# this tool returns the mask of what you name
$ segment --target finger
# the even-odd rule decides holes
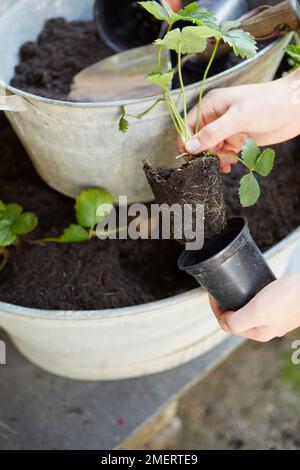
[[[254,328],[244,332],[240,335],[238,336],[244,337],[251,340],[264,343],[268,342],[276,338],[277,338],[276,332],[268,327],[257,327],[259,328]]]
[[[231,105],[231,101],[230,97],[231,93],[230,89],[227,88],[226,90],[222,89],[214,89],[207,93],[203,99],[201,109],[201,113],[199,123],[199,128],[202,128],[207,125],[213,122],[227,112]],[[196,131],[198,112],[198,106],[195,106],[190,112],[188,116],[188,122],[189,126],[193,129],[193,135]]]
[[[230,110],[217,120],[206,126],[185,145],[186,150],[193,155],[196,155],[217,146],[220,142],[224,141],[231,136],[239,134],[239,121],[238,114],[231,108]]]
[[[229,151],[233,152],[237,155],[242,149],[246,141],[249,137],[249,135],[244,133],[240,133],[242,134],[235,135],[228,138],[224,144],[224,151]]]
[[[231,166],[232,165],[221,165],[220,168],[221,173],[226,174],[230,174],[232,169]]]
[[[180,154],[182,154],[186,152],[184,143],[183,142],[181,138],[179,137],[178,136],[177,143],[177,148]]]
[[[219,321],[224,312],[220,307],[217,302],[213,297],[209,296],[209,299],[211,307],[218,321]]]

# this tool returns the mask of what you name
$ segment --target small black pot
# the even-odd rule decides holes
[[[159,37],[162,27],[162,23],[153,17],[138,4],[138,0],[95,0],[94,15],[98,32],[106,45],[116,52],[121,52],[133,48],[149,44]]]
[[[228,221],[228,229],[224,232],[206,243],[201,251],[185,251],[181,256],[178,262],[179,268],[185,271],[196,279],[203,288],[217,301],[221,308],[227,311],[236,311],[243,307],[265,287],[276,279],[265,260],[261,252],[254,241],[250,233],[247,220],[243,218],[233,218]]]

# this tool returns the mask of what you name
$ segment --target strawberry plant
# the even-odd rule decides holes
[[[205,85],[210,70],[219,48],[222,43],[226,43],[235,55],[247,59],[253,58],[257,50],[255,39],[249,33],[242,30],[238,21],[228,21],[220,23],[212,12],[200,7],[197,2],[192,3],[176,13],[166,1],[161,1],[162,5],[155,1],[142,1],[138,3],[158,20],[166,22],[168,26],[167,32],[163,38],[154,41],[158,48],[158,58],[156,70],[145,77],[150,83],[162,88],[162,97],[157,100],[144,112],[139,115],[133,115],[127,114],[124,105],[121,109],[121,117],[119,123],[119,130],[123,133],[127,133],[129,125],[128,117],[141,119],[163,100],[168,109],[174,126],[184,144],[192,138],[188,124],[188,115],[186,91],[184,84],[182,70],[182,59],[184,55],[206,53],[210,44],[212,50],[200,85],[196,121],[196,133],[200,130],[202,107]],[[254,141],[248,140],[243,149],[241,157],[237,157],[238,161],[246,167],[248,174],[243,177],[240,184],[240,201],[243,207],[248,207],[256,203],[260,194],[260,187],[255,173],[265,176],[269,174],[273,167],[275,155],[274,151],[270,149],[260,151]],[[162,73],[161,66],[161,57],[164,46],[177,54],[177,67],[182,99],[182,114],[178,109],[170,91],[175,72],[174,68]],[[187,24],[180,29],[173,26],[180,21]],[[203,156],[214,156],[208,152]]]
[[[15,203],[6,205],[0,200],[0,253],[2,260],[0,263],[0,272],[8,261],[9,255],[8,247],[18,243],[21,237],[35,230],[38,224],[38,220],[36,216],[33,212],[24,212],[23,207],[20,205]]]
[[[163,96],[158,100],[144,113],[137,116],[127,115],[126,110],[123,106],[119,123],[119,130],[124,133],[128,131],[128,124],[127,116],[140,119],[162,100],[165,102],[177,133],[185,144],[192,137],[187,123],[187,107],[186,92],[183,80],[182,69],[182,57],[187,54],[198,54],[206,52],[209,42],[214,44],[200,87],[198,105],[196,130],[199,131],[204,88],[208,75],[221,43],[225,43],[233,50],[234,54],[245,59],[253,58],[257,51],[255,39],[247,32],[243,31],[238,21],[227,21],[221,24],[212,12],[200,7],[197,2],[193,2],[176,13],[166,1],[162,0],[161,4],[155,1],[143,1],[138,3],[158,20],[166,22],[168,26],[167,32],[163,39],[158,39],[154,42],[158,48],[158,59],[156,69],[146,77],[149,82],[161,88]],[[163,74],[161,67],[161,57],[164,46],[177,54],[177,68],[182,97],[183,117],[179,111],[170,92],[170,86],[173,80],[175,72],[174,68]],[[174,29],[174,25],[179,22],[186,22],[188,26]]]
[[[97,236],[96,229],[97,224],[107,218],[113,209],[113,202],[111,194],[103,189],[88,189],[82,191],[76,199],[75,207],[76,223],[69,225],[59,237],[46,238],[35,243],[75,243],[88,241]]]

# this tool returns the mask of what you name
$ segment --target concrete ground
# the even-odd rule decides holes
[[[248,342],[242,347],[198,385],[193,388],[180,402],[179,415],[183,424],[182,432],[176,447],[178,449],[259,449],[300,449],[300,365],[296,366],[291,362],[293,340],[300,340],[300,330],[299,332],[281,340],[277,340],[267,344]]]

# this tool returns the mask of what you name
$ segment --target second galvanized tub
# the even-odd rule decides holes
[[[28,152],[38,173],[46,183],[63,194],[75,197],[83,187],[104,187],[112,193],[116,202],[119,195],[128,195],[129,202],[146,201],[152,200],[152,195],[142,171],[142,160],[146,159],[154,165],[174,166],[176,151],[176,137],[164,104],[160,105],[143,120],[132,122],[128,134],[124,136],[118,132],[118,122],[121,104],[125,104],[129,113],[137,114],[146,109],[155,98],[122,102],[90,103],[75,103],[51,100],[28,94],[8,85],[14,73],[14,67],[18,62],[18,50],[25,41],[36,39],[46,19],[63,15],[67,20],[82,19],[90,19],[92,15],[93,0],[13,0],[9,1],[5,0],[0,10],[0,79],[4,84],[6,93],[15,96],[7,99],[0,99],[0,108],[5,111],[12,125]],[[290,34],[263,49],[254,60],[249,60],[208,80],[207,89],[233,85],[267,81],[272,79],[284,54],[284,48],[290,40]],[[188,103],[192,106],[198,94],[199,83],[188,87]],[[179,91],[174,90],[173,95],[179,104],[180,98]]]
[[[21,353],[36,365],[52,373],[68,378],[80,380],[108,380],[129,378],[156,373],[181,365],[206,352],[222,342],[227,336],[219,327],[211,311],[207,294],[201,289],[196,289],[184,294],[160,301],[138,306],[111,310],[93,311],[53,311],[24,308],[0,302],[0,327],[5,330]],[[289,272],[296,272],[300,270],[300,228],[268,252],[266,256],[269,263],[276,276],[280,277]]]

